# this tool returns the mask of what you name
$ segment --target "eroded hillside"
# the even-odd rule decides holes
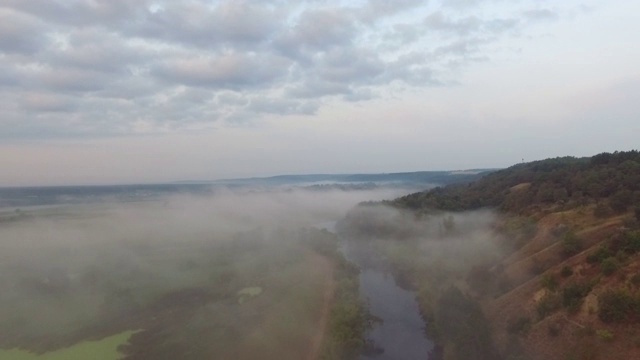
[[[474,183],[448,186],[406,196],[387,203],[403,214],[410,213],[412,221],[397,215],[384,221],[377,219],[367,222],[355,213],[351,213],[351,229],[373,233],[379,238],[394,239],[393,244],[388,241],[378,246],[386,254],[396,273],[415,290],[431,334],[442,344],[445,359],[629,359],[640,357],[640,152],[632,151],[600,154],[589,158],[558,158],[523,164],[489,174]],[[468,229],[463,229],[466,213],[485,208],[495,215],[486,232],[484,247],[479,247]],[[429,261],[435,245],[456,242],[455,249]],[[438,228],[439,236],[428,235],[416,222],[430,222]],[[465,259],[454,266],[456,257]],[[483,332],[490,332],[490,338],[484,338]]]

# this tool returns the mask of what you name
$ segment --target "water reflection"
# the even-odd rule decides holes
[[[375,350],[362,355],[361,360],[402,360],[429,359],[429,355],[435,345],[427,339],[424,331],[425,325],[418,308],[414,293],[400,287],[390,273],[385,270],[385,264],[376,257],[362,242],[343,239],[343,245],[342,249],[346,257],[362,269],[359,278],[361,295],[368,304],[373,315],[383,320],[368,333],[368,339],[373,343]]]

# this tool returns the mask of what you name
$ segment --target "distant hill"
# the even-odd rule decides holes
[[[209,195],[219,189],[270,189],[281,190],[282,187],[293,188],[303,188],[314,191],[337,190],[355,190],[370,189],[382,186],[406,187],[407,192],[442,185],[457,183],[467,183],[477,179],[492,170],[479,170],[451,171],[431,171],[379,174],[328,174],[286,175],[258,178],[231,179],[211,181],[183,181],[166,184],[95,185],[87,186],[50,186],[28,187],[0,187],[0,209],[47,205],[92,203],[104,201],[142,201],[157,200],[163,196],[180,194]]]
[[[458,183],[466,183],[478,179],[483,175],[495,170],[493,169],[471,169],[473,170],[455,171],[427,171],[369,174],[317,174],[295,175],[283,175],[268,177],[262,177],[216,180],[211,183],[216,184],[257,185],[262,185],[279,186],[277,185],[324,184],[357,183],[371,183],[380,184],[387,183],[417,185],[444,185]]]

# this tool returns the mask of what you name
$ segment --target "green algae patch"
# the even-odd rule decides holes
[[[264,290],[260,287],[248,287],[241,290],[237,292],[238,298],[238,303],[241,304],[260,295],[263,291]]]
[[[119,360],[123,355],[118,351],[118,347],[127,343],[132,335],[139,331],[127,331],[96,341],[85,341],[69,347],[41,354],[36,354],[28,351],[16,349],[6,350],[0,349],[0,360],[85,360],[89,359],[94,360]]]

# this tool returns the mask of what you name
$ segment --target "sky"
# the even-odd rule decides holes
[[[506,167],[519,162],[559,156],[589,156],[605,151],[638,149],[640,142],[640,45],[640,2],[627,0],[593,1],[448,0],[275,1],[151,0],[0,0],[0,186],[144,183],[312,173],[366,173]]]

